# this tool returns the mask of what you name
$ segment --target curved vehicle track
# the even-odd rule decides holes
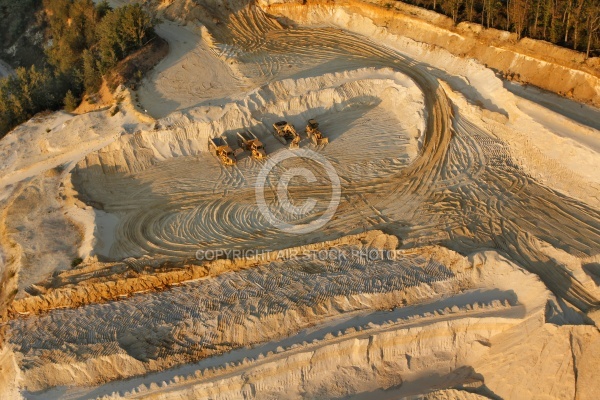
[[[600,212],[545,187],[526,175],[512,160],[505,145],[466,119],[454,115],[452,105],[437,80],[416,64],[395,52],[349,33],[326,29],[309,31],[304,29],[277,30],[266,32],[263,46],[273,53],[299,42],[304,45],[293,48],[293,53],[309,56],[317,49],[332,52],[338,51],[348,57],[362,58],[366,62],[381,63],[405,74],[413,79],[424,93],[428,120],[422,148],[418,158],[409,166],[390,179],[389,194],[378,200],[379,194],[369,201],[374,208],[392,210],[411,198],[422,197],[423,201],[416,214],[443,215],[441,223],[450,236],[443,244],[464,251],[467,241],[473,247],[493,247],[503,252],[518,263],[538,275],[553,292],[585,311],[600,306],[599,300],[585,289],[564,267],[540,252],[534,242],[536,237],[576,256],[589,256],[600,252]],[[367,188],[358,185],[353,188],[345,188],[347,193],[368,193],[369,187],[378,186],[376,182],[370,182]],[[436,237],[439,232],[417,229],[409,234]],[[252,33],[246,31],[246,37],[253,37],[266,24],[258,23]],[[404,221],[400,214],[385,213],[390,220]],[[311,41],[312,33],[320,36],[318,41]],[[414,225],[414,221],[406,220],[406,223]],[[258,10],[247,13],[254,15]]]
[[[217,248],[282,248],[293,242],[300,244],[334,237],[368,228],[385,229],[402,237],[406,246],[438,243],[464,253],[483,248],[493,248],[538,275],[552,291],[583,311],[598,308],[600,302],[563,266],[539,251],[539,240],[544,241],[575,256],[590,256],[600,252],[600,212],[544,186],[526,174],[512,158],[507,145],[460,114],[460,110],[452,104],[437,79],[427,72],[427,68],[390,49],[348,32],[329,28],[286,28],[251,5],[222,17],[223,23],[210,29],[216,41],[246,64],[255,63],[266,79],[279,73],[285,64],[307,59],[311,62],[339,59],[369,67],[389,68],[407,75],[417,84],[424,94],[427,126],[417,158],[407,167],[390,176],[355,182],[342,180],[342,201],[334,217],[321,232],[299,236],[284,235],[262,218],[254,201],[254,188],[242,188],[223,193],[190,193],[160,200],[126,216],[118,231],[123,246],[132,251],[138,248],[147,253],[184,257],[191,255],[201,246]],[[321,185],[290,185],[290,195],[307,198],[327,198],[331,188]],[[221,172],[234,186],[244,181],[243,172],[238,167]],[[267,201],[276,201],[276,192],[266,190]]]

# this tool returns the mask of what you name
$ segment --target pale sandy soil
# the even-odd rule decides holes
[[[114,96],[123,99],[113,117],[108,109],[79,115],[60,112],[26,122],[0,141],[0,238],[4,294],[17,290],[6,324],[7,344],[0,353],[0,397],[57,398],[135,397],[146,398],[412,398],[449,399],[594,398],[600,337],[597,329],[600,292],[600,135],[596,109],[538,90],[506,83],[482,64],[400,34],[397,26],[381,27],[384,10],[317,4],[262,4],[263,9],[240,2],[173,2],[158,3],[163,13],[181,22],[164,22],[156,31],[170,43],[170,53],[145,79],[138,92],[140,107],[132,105],[134,94],[124,91]],[[267,161],[256,161],[237,149],[235,133],[250,128],[263,142],[271,160],[287,151],[271,134],[271,124],[283,118],[293,123],[301,134],[300,148],[313,151],[328,160],[340,180],[340,202],[331,220],[319,230],[301,234],[282,232],[262,215],[256,200],[256,184]],[[266,205],[289,223],[309,222],[325,211],[332,192],[325,168],[310,160],[298,158],[281,163],[268,178],[265,191]],[[296,168],[310,170],[316,182],[292,178],[287,188],[293,202],[315,199],[314,214],[299,217],[279,210],[278,173]],[[292,248],[314,252],[297,259],[282,256],[201,262],[195,259],[196,250],[279,250]],[[393,250],[400,247],[397,259],[369,260],[354,256],[323,261],[314,254],[316,250]],[[238,154],[238,164],[225,168],[206,150],[209,137],[226,135]],[[305,136],[304,125],[315,117],[330,144],[315,147]],[[76,269],[69,265],[76,256],[85,259]],[[410,20],[416,30],[434,29]]]
[[[531,318],[538,319],[550,294],[534,276],[526,275],[493,254],[474,255],[470,262],[444,249],[427,249],[399,253],[395,260],[365,262],[351,256],[352,247],[342,248],[348,254],[348,262],[321,262],[316,255],[233,274],[224,274],[215,280],[189,283],[171,291],[83,309],[54,313],[46,317],[16,321],[13,328],[23,333],[16,341],[23,350],[30,388],[34,390],[51,381],[60,385],[72,380],[102,379],[107,370],[99,369],[93,376],[79,376],[77,365],[68,366],[73,362],[89,363],[100,356],[121,359],[121,376],[125,377],[139,369],[155,369],[161,367],[150,361],[152,352],[165,352],[161,358],[184,359],[190,356],[190,348],[181,347],[181,343],[201,341],[202,346],[217,353],[230,348],[271,341],[267,344],[206,360],[196,365],[127,382],[118,390],[132,389],[140,384],[170,379],[202,369],[257,356],[299,343],[325,339],[326,344],[339,331],[350,333],[366,330],[363,336],[377,331],[425,326],[431,323],[453,323],[463,318],[480,317],[482,325],[473,331],[500,332]],[[73,345],[67,353],[56,349],[53,342],[59,330],[70,337],[65,339]],[[420,356],[424,360],[407,367],[416,376],[436,351],[428,348]],[[142,310],[147,313],[127,323],[113,317],[117,314],[133,315]],[[25,348],[26,343],[45,343],[45,349],[35,346]],[[94,389],[96,396],[112,387]],[[518,288],[512,282],[517,276],[522,286]],[[467,345],[465,338],[459,338],[460,346]],[[171,336],[179,339],[169,345]],[[199,322],[190,326],[190,318]]]
[[[86,96],[77,108],[72,113],[79,114],[88,113],[94,111],[96,111],[108,108],[114,104],[115,100],[106,83],[104,80],[101,85],[100,90],[96,93],[90,96]]]
[[[325,393],[343,395],[377,392],[378,387],[393,388],[379,395],[394,398],[421,393],[424,387],[464,384],[486,389],[504,397],[511,397],[511,391],[561,398],[576,389],[573,368],[581,365],[579,360],[573,361],[567,338],[581,342],[578,353],[600,339],[597,329],[587,326],[558,328],[544,322],[544,309],[552,296],[538,279],[491,252],[473,254],[469,262],[445,250],[428,248],[402,254],[393,261],[378,261],[363,265],[355,258],[345,265],[322,263],[315,259],[306,259],[299,263],[281,263],[239,274],[225,274],[213,282],[196,282],[155,296],[58,313],[48,317],[16,323],[27,336],[17,339],[23,343],[35,342],[31,335],[47,344],[48,351],[31,348],[25,353],[27,362],[36,365],[27,371],[33,389],[38,382],[80,379],[79,365],[99,350],[107,361],[112,351],[126,347],[120,358],[120,374],[125,375],[158,367],[139,356],[163,347],[168,330],[148,328],[165,326],[156,320],[168,320],[176,341],[165,346],[170,357],[186,357],[187,350],[179,345],[188,341],[196,329],[203,333],[206,328],[185,322],[191,317],[202,321],[214,335],[202,334],[202,340],[226,347],[254,343],[257,337],[276,335],[267,343],[233,351],[192,364],[116,383],[65,390],[61,387],[29,398],[85,398],[108,395],[112,398],[156,396],[160,398],[201,397],[227,398],[246,391],[245,387],[255,387],[258,399],[267,396],[294,398]],[[496,352],[490,343],[495,337],[500,348],[508,341],[517,341],[528,353],[521,355],[520,368],[532,371],[544,356],[544,371],[534,372],[540,380],[535,387],[522,380],[516,382],[515,355]],[[51,368],[43,367],[50,360],[64,360],[64,351],[51,350],[55,329],[65,329],[71,332],[69,341],[77,346],[78,364],[71,365],[61,362]],[[128,315],[166,305],[172,308],[153,311],[125,327],[111,316],[118,311]],[[566,349],[549,358],[532,346],[544,347],[549,339]],[[100,379],[112,370],[94,368],[94,374],[83,379]],[[378,277],[389,284],[396,279],[398,287],[372,287]],[[502,380],[494,380],[489,363],[496,369],[505,369]],[[244,317],[242,311],[252,304],[259,307],[252,317]],[[280,329],[268,329],[275,326],[297,331],[290,336]],[[219,310],[211,311],[210,301],[221,302]],[[68,329],[81,324],[89,331]],[[139,340],[128,341],[129,335],[141,335]],[[268,302],[261,290],[272,292]],[[304,320],[308,315],[312,325],[307,329]],[[344,280],[339,280],[339,269],[344,269]],[[560,381],[552,382],[558,373],[564,375]],[[279,298],[297,297],[292,303]],[[75,339],[75,332],[88,340]],[[485,370],[485,385],[479,372]],[[515,354],[524,351],[513,345]],[[528,331],[541,336],[531,338]],[[109,345],[115,339],[119,345]]]
[[[78,201],[69,191],[70,184],[69,173],[78,161],[90,152],[104,147],[138,124],[139,120],[124,109],[111,117],[106,110],[87,114],[77,117],[65,112],[58,112],[48,116],[37,117],[18,127],[2,139],[1,157],[2,173],[0,177],[0,197],[3,202],[3,230],[10,243],[18,243],[19,250],[15,253],[14,245],[5,246],[2,252],[20,264],[18,289],[22,290],[48,276],[54,271],[69,268],[74,257],[87,257],[92,251],[94,238],[93,209]]]
[[[174,111],[205,103],[216,105],[227,104],[229,96],[238,95],[249,87],[242,78],[236,76],[228,63],[218,57],[214,48],[207,43],[209,32],[194,24],[182,26],[172,22],[166,21],[157,28],[157,33],[169,43],[170,50],[168,54],[144,80],[143,84],[139,91],[140,100],[144,108],[154,117],[163,117]]]

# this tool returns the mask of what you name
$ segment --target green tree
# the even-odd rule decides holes
[[[115,10],[108,13],[102,20],[98,27],[98,33],[99,41],[98,45],[99,51],[99,55],[102,69],[101,72],[104,73],[113,66],[115,65],[118,60],[122,58],[126,48],[126,44],[121,33],[121,20],[119,11]]]
[[[153,34],[153,25],[151,17],[144,11],[139,3],[123,7],[122,24],[121,26],[127,42],[131,43],[133,48],[141,48],[145,43],[149,35]]]
[[[53,42],[48,52],[49,62],[57,68],[60,73],[82,68],[82,53],[85,49],[93,47],[96,42],[96,26],[99,21],[99,17],[94,4],[91,0],[77,0],[73,1],[63,0],[46,0],[45,3],[50,32]]]
[[[101,82],[101,75],[98,69],[96,57],[94,55],[91,51],[86,49],[84,51],[82,56],[83,60],[83,82],[84,88],[87,93],[93,93],[99,90]]]
[[[68,90],[64,100],[65,109],[68,111],[72,111],[77,108],[78,104],[79,106],[79,101],[75,95],[73,94],[71,90]]]
[[[62,81],[58,79],[47,69],[41,70],[33,66],[28,69],[21,67],[16,69],[15,74],[6,78],[0,79],[0,120],[0,138],[16,125],[25,121],[37,113],[47,109],[53,109],[62,106],[62,101],[65,93],[63,88]]]
[[[108,12],[102,20],[98,27],[97,32],[99,41],[98,46],[101,65],[101,72],[104,73],[122,59],[132,52],[142,47],[154,34],[152,18],[145,12],[139,4],[132,4]]]
[[[102,19],[108,12],[112,10],[112,8],[106,0],[102,0],[104,1],[99,2],[96,4],[96,8],[97,14],[99,19]]]
[[[526,27],[529,20],[531,8],[531,4],[529,0],[512,0],[508,9],[509,22],[511,21],[512,26],[519,39],[520,39]]]
[[[587,33],[586,58],[590,57],[593,42],[597,39],[598,34],[600,31],[600,2],[596,1],[590,1],[586,10],[586,17],[585,26]]]
[[[0,38],[12,43],[15,37],[23,32],[23,21],[9,19],[13,10],[17,16],[38,12],[36,8],[43,4],[40,10],[47,27],[47,34],[51,41],[51,45],[46,51],[44,60],[39,64],[43,67],[17,68],[14,75],[0,80],[0,138],[16,125],[25,121],[40,111],[64,107],[70,111],[77,107],[84,90],[91,94],[99,89],[103,74],[129,54],[145,45],[154,35],[153,26],[154,22],[139,4],[130,5],[112,10],[106,1],[99,2],[96,6],[92,0],[21,0],[17,2],[10,0],[0,0],[0,17],[7,20],[8,30],[0,30]]]

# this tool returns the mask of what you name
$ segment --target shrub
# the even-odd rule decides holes
[[[64,100],[64,105],[66,110],[68,111],[72,111],[76,109],[79,104],[79,100],[74,96],[71,90],[68,90]]]

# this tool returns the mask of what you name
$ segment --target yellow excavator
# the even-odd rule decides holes
[[[306,128],[306,133],[308,137],[312,142],[313,144],[317,145],[321,145],[328,144],[328,138],[324,137],[322,133],[319,129],[319,123],[314,119],[309,119]]]
[[[299,135],[296,131],[293,125],[288,123],[287,121],[280,121],[273,124],[274,131],[274,135],[282,144],[287,145],[288,141],[291,141],[289,147],[292,149],[298,148],[300,140],[301,139]]]

